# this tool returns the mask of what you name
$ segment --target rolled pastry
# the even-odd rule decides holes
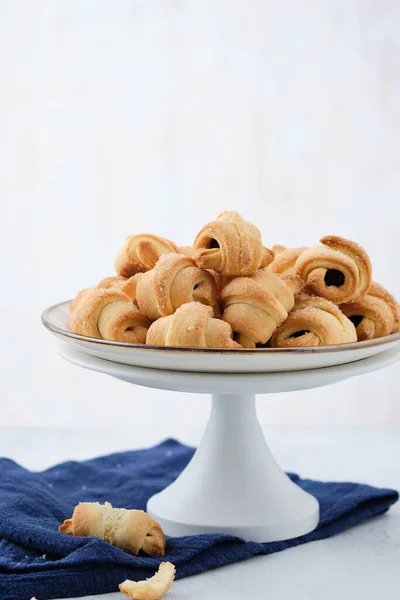
[[[179,307],[173,315],[161,318],[154,322],[150,327],[148,331],[146,343],[151,345],[164,346],[172,346],[214,348],[240,348],[240,345],[235,342],[232,337],[232,331],[230,325],[222,320],[213,318],[213,311],[211,307],[202,304],[198,302],[190,302]]]
[[[307,249],[297,259],[295,267],[296,271],[306,283],[309,292],[338,304],[353,302],[364,296],[370,286],[372,269],[369,257],[363,248],[353,242],[337,236],[327,236],[320,240],[323,245]]]
[[[79,291],[75,298],[70,302],[70,311],[73,312],[83,297],[90,291],[94,289],[108,289],[111,287],[120,289],[126,293],[135,303],[136,299],[136,286],[138,277],[140,277],[141,273],[139,273],[129,278],[127,278],[120,276],[110,276],[103,279],[96,285]]]
[[[159,600],[170,588],[174,580],[176,568],[171,562],[162,562],[156,574],[149,579],[137,582],[130,580],[126,580],[118,586],[121,592],[122,592],[132,600]]]
[[[120,288],[123,283],[124,285],[126,278],[118,276],[110,276],[103,279],[96,285],[85,288],[79,291],[75,297],[70,303],[70,311],[73,312],[79,303],[86,294],[93,289],[97,289],[102,288],[107,289],[111,287]]]
[[[358,300],[352,303],[339,305],[342,312],[352,321],[356,328],[358,341],[361,341],[385,336],[400,331],[400,307],[395,298],[382,286],[375,282],[372,282],[365,296]]]
[[[276,246],[273,246],[273,250],[275,251],[275,257],[269,266],[269,270],[277,274],[288,274],[295,273],[295,266],[296,262],[299,257],[304,251],[308,249],[307,247],[289,248],[280,247],[283,249],[276,252]]]
[[[294,294],[301,290],[303,283],[300,278],[287,276],[284,280],[267,269],[257,271],[253,276],[246,278],[241,277],[233,279],[221,292],[222,310],[223,310],[222,319],[231,325],[235,338],[243,347],[251,348],[264,344],[268,341],[275,330],[287,317],[294,304]]]
[[[332,345],[353,342],[357,341],[357,335],[353,324],[341,311],[338,306],[323,298],[314,296],[300,295],[296,300],[295,306],[283,324],[274,332],[268,345],[277,348],[289,348]]]
[[[71,519],[67,519],[59,528],[59,531],[73,536],[93,536],[104,540],[115,546],[135,555],[142,551],[151,556],[163,556],[165,552],[165,535],[159,524],[145,512],[141,510],[129,510],[121,508],[113,508],[111,504],[107,502],[103,505],[95,502],[86,502],[78,504],[75,508]]]
[[[101,288],[88,291],[82,298],[71,315],[69,323],[69,330],[74,333],[90,337],[133,343],[145,343],[147,332],[150,322],[132,301],[123,291],[116,288],[105,289]]]
[[[192,258],[181,254],[171,253],[162,256],[152,270],[142,274],[138,281],[136,292],[138,306],[147,317],[153,320],[173,314],[182,304],[195,301],[211,306],[217,311],[217,297],[215,280],[209,272],[198,267]]]
[[[115,260],[115,268],[118,274],[125,277],[129,277],[139,272],[145,272],[153,268],[162,254],[173,252],[177,252],[178,250],[175,244],[169,240],[152,234],[139,234],[127,238],[123,246],[119,251]]]
[[[205,225],[196,236],[193,247],[195,251],[194,256],[196,262],[201,268],[214,270],[224,275],[231,276],[245,276],[254,274],[259,268],[267,266],[273,260],[274,252],[262,246],[260,231],[256,226],[244,220],[238,213],[226,211],[220,214],[216,220]]]

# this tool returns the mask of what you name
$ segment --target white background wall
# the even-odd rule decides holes
[[[114,255],[127,234],[149,230],[187,245],[201,226],[225,209],[237,210],[263,230],[265,243],[313,244],[323,235],[332,233],[348,236],[363,244],[371,254],[376,278],[400,297],[399,255],[400,251],[400,3],[394,0],[60,0],[0,0],[0,196],[1,330],[0,425],[52,425],[101,426],[132,422],[132,434],[145,423],[164,424],[168,435],[175,421],[192,427],[207,418],[208,402],[205,397],[176,394],[131,386],[66,364],[56,355],[54,339],[40,325],[41,309],[112,273]],[[324,389],[259,399],[260,419],[265,423],[337,424],[400,423],[399,366]]]

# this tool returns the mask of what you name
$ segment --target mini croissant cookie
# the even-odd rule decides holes
[[[357,337],[359,341],[367,340],[384,336],[394,333],[400,330],[400,306],[392,295],[385,288],[373,281],[364,297],[352,303],[339,305],[342,312],[352,321],[356,328],[357,333]]]
[[[268,345],[274,348],[289,348],[319,346],[348,343],[357,341],[357,335],[353,324],[340,310],[337,305],[323,298],[313,296],[301,295],[296,300],[295,307],[283,324],[275,331]]]
[[[197,235],[194,242],[194,257],[197,264],[204,269],[212,269],[224,275],[231,276],[245,276],[254,274],[258,269],[266,266],[272,261],[274,256],[273,252],[262,246],[261,235],[257,227],[243,219],[238,213],[227,211],[220,214],[216,220],[205,225]]]
[[[289,248],[285,248],[280,246],[278,251],[276,246],[273,246],[273,250],[275,253],[274,259],[269,266],[269,270],[277,274],[286,274],[295,273],[295,266],[296,262],[299,257],[304,251],[308,249],[307,247]]]
[[[197,302],[190,302],[179,307],[173,315],[161,318],[154,322],[150,327],[148,331],[146,343],[151,345],[164,346],[198,347],[209,348],[240,348],[240,345],[235,342],[232,337],[232,331],[230,325],[222,320],[213,318],[213,311],[211,307]]]
[[[217,300],[215,280],[209,272],[198,267],[192,258],[183,254],[172,253],[161,256],[155,267],[150,271],[141,275],[138,281],[136,292],[138,306],[147,317],[153,320],[173,314],[182,304],[195,301],[211,306],[217,311]]]
[[[287,317],[289,312],[294,306],[294,294],[299,292],[303,286],[300,278],[287,276],[283,279],[266,269],[262,269],[249,278],[235,278],[221,291],[221,298],[223,310],[222,319],[231,325],[232,329],[235,333],[235,338],[243,347],[254,348],[258,344],[265,344],[275,330]]]
[[[103,279],[96,285],[85,288],[79,291],[75,297],[70,303],[70,309],[71,313],[74,311],[80,302],[85,296],[89,292],[93,290],[102,288],[107,289],[111,287],[118,288],[126,281],[126,278],[118,276],[111,276]]]
[[[78,504],[75,508],[71,519],[67,519],[59,528],[59,531],[73,536],[93,536],[104,540],[115,546],[135,555],[141,550],[151,556],[163,556],[165,552],[165,538],[163,530],[157,522],[142,510],[130,510],[118,508],[113,508],[111,504],[107,502],[103,505],[95,502],[86,502]]]
[[[323,297],[337,304],[353,302],[362,297],[370,286],[372,269],[370,260],[366,252],[356,243],[337,236],[327,236],[320,240],[323,245],[307,249],[300,255],[295,265],[296,271],[306,283],[308,291],[318,296]]]
[[[128,278],[120,276],[110,276],[103,279],[96,285],[79,291],[75,298],[70,302],[70,311],[73,312],[84,296],[90,291],[94,289],[108,289],[111,287],[120,289],[123,291],[135,302],[136,298],[136,288],[137,278],[141,275],[140,273]]]
[[[115,288],[104,289],[104,288],[89,290],[81,299],[71,315],[69,323],[69,330],[74,333],[90,337],[133,343],[145,343],[147,332],[150,322],[139,309],[123,291]]]
[[[178,250],[175,244],[169,240],[152,234],[139,234],[127,238],[124,244],[118,253],[115,262],[115,268],[118,274],[125,277],[129,277],[139,272],[145,272],[153,268],[161,255],[171,252],[177,252]]]

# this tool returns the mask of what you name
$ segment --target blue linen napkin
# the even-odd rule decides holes
[[[315,531],[294,540],[264,544],[252,542],[246,543],[232,536],[210,534],[167,539],[166,555],[163,559],[143,556],[134,557],[96,538],[72,537],[58,532],[58,526],[71,515],[76,504],[82,501],[109,501],[116,507],[145,509],[147,499],[174,481],[193,456],[194,450],[173,440],[168,440],[149,449],[120,453],[82,462],[69,461],[39,473],[29,471],[8,459],[0,459],[0,600],[30,600],[33,595],[39,600],[104,593],[118,590],[118,584],[127,578],[140,579],[152,576],[162,560],[172,561],[177,566],[177,579],[259,554],[268,554],[305,543],[329,537],[367,518],[384,513],[398,498],[398,492],[388,489],[379,489],[356,483],[328,483],[303,479],[290,473],[292,480],[319,500],[321,513],[320,524]]]

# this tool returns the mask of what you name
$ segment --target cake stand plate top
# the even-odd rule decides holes
[[[213,349],[164,347],[116,342],[77,335],[68,331],[69,300],[46,309],[42,316],[43,324],[57,337],[76,349],[95,357],[125,365],[170,371],[182,371],[202,373],[275,373],[291,371],[300,371],[344,365],[369,358],[400,346],[400,333],[372,340],[347,344],[306,348],[284,349],[261,348],[251,349]]]

